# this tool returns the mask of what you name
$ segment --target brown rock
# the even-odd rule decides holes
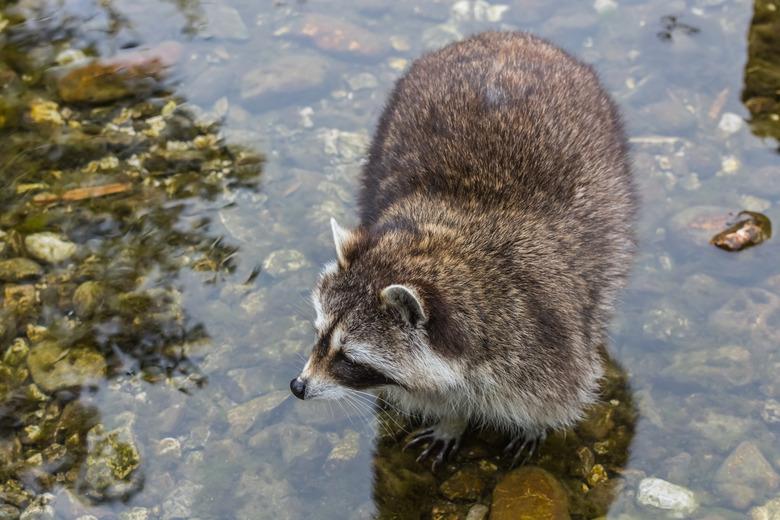
[[[768,492],[776,490],[780,485],[780,478],[755,444],[745,440],[727,457],[715,475],[715,483],[717,488],[729,501],[735,509],[744,509],[751,505],[756,499],[762,497]]]
[[[457,471],[441,485],[440,490],[444,496],[451,500],[475,500],[479,498],[484,490],[485,486],[485,477],[479,469],[475,466],[468,466],[462,468]]]
[[[490,516],[491,520],[566,520],[570,518],[568,510],[568,498],[563,488],[556,478],[548,472],[538,467],[529,466],[519,468],[505,475],[495,488],[493,492],[493,499]]]
[[[320,14],[309,14],[302,21],[293,34],[311,41],[318,49],[331,53],[376,58],[388,52],[388,46],[373,33],[344,20]]]

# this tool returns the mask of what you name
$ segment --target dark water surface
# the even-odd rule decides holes
[[[571,518],[780,518],[780,246],[776,239],[738,253],[723,252],[707,243],[741,209],[759,212],[780,223],[780,39],[780,2],[734,0],[456,1],[129,1],[32,0],[0,3],[0,284],[0,518],[245,519],[483,518],[493,504],[492,518],[540,517]],[[459,456],[436,476],[398,447],[412,425],[370,402],[303,403],[289,397],[288,381],[298,372],[313,340],[308,294],[322,264],[333,256],[328,219],[354,225],[355,182],[374,126],[393,82],[417,55],[483,29],[523,29],[546,37],[593,64],[624,112],[643,202],[639,231],[641,247],[631,286],[623,293],[608,345],[611,363],[601,402],[579,428],[553,435],[529,464],[536,469],[510,475],[495,432],[470,433]]]

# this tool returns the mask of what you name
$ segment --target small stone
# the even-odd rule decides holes
[[[751,520],[780,520],[780,496],[767,502],[762,506],[755,507],[750,510]]]
[[[34,122],[40,124],[47,124],[59,126],[63,125],[64,121],[58,109],[58,106],[56,102],[37,99],[30,104],[30,119]]]
[[[87,457],[80,470],[78,487],[83,493],[94,500],[116,500],[125,498],[138,490],[143,484],[142,475],[137,470],[141,462],[140,454],[135,444],[130,425],[126,425],[106,433],[102,424],[98,424],[89,430],[87,434]],[[126,417],[132,420],[131,414]]]
[[[35,383],[45,391],[50,393],[65,388],[97,384],[105,377],[107,365],[104,356],[93,349],[85,347],[64,347],[55,341],[44,341],[31,349],[27,358],[28,367]]]
[[[394,50],[401,52],[405,52],[410,50],[411,46],[407,39],[402,36],[390,36],[390,43]]]
[[[287,249],[273,251],[265,260],[263,265],[266,272],[273,276],[280,276],[303,269],[308,263],[303,253],[297,250]]]
[[[728,155],[723,157],[721,161],[721,170],[718,175],[731,175],[736,174],[740,167],[740,161],[736,157],[732,155]]]
[[[399,71],[404,71],[408,64],[408,60],[403,58],[391,58],[388,63],[390,67],[394,70]]]
[[[685,488],[658,478],[644,478],[639,484],[639,488],[637,496],[637,502],[644,506],[651,507],[668,511],[676,518],[683,518],[691,515],[699,506],[698,502],[693,492]]]
[[[118,520],[148,520],[151,516],[149,509],[142,507],[135,507],[128,511],[123,512],[118,515]]]
[[[17,520],[20,515],[19,509],[14,506],[10,504],[0,504],[0,520]]]
[[[38,277],[43,274],[43,270],[40,265],[33,261],[25,258],[18,257],[5,260],[0,260],[0,280],[8,282],[15,282]]]
[[[452,5],[451,11],[451,17],[453,21],[500,22],[504,14],[510,7],[504,4],[498,4],[492,5],[485,0],[461,0]]]
[[[4,306],[8,309],[17,314],[22,315],[28,313],[34,308],[36,301],[36,291],[34,285],[15,285],[7,284],[4,289]]]
[[[350,461],[354,459],[358,454],[360,450],[360,434],[353,430],[349,429],[344,432],[343,437],[336,441],[326,460],[326,464],[332,465]]]
[[[594,487],[600,483],[608,481],[608,476],[604,467],[600,464],[595,464],[587,478],[588,486]]]
[[[156,449],[156,454],[160,457],[165,457],[178,459],[181,458],[182,452],[180,441],[178,439],[171,437],[161,439],[157,444]]]
[[[274,391],[234,407],[227,412],[227,418],[230,425],[231,434],[234,436],[239,436],[245,433],[262,417],[277,408],[290,395],[288,391]]]
[[[324,150],[327,155],[334,155],[346,162],[352,162],[362,157],[367,150],[370,143],[370,138],[366,133],[360,132],[347,132],[332,128],[330,129],[321,129],[318,133],[318,137],[324,142]]]
[[[388,46],[378,37],[376,33],[357,26],[341,18],[332,17],[325,15],[312,13],[306,16],[291,34],[311,41],[320,50],[340,55],[345,54],[363,57],[377,57],[384,54],[388,51]]]
[[[102,302],[105,296],[103,286],[99,282],[93,281],[86,281],[77,288],[73,295],[73,302],[76,314],[83,319],[87,318],[93,315]]]
[[[21,514],[18,520],[55,520],[55,512],[53,506],[50,504],[54,497],[53,495],[46,493],[37,497]]]
[[[618,7],[618,3],[614,0],[595,0],[593,6],[593,7],[598,14],[604,14],[616,11]]]
[[[46,232],[42,232],[26,236],[24,241],[25,247],[30,255],[39,260],[53,264],[62,262],[72,257],[76,252],[78,248],[74,243],[69,241],[56,233]]]
[[[569,520],[568,500],[565,490],[554,476],[541,468],[530,466],[526,466],[514,470],[505,475],[494,489],[491,511],[491,520],[514,520],[526,518],[530,519]]]
[[[451,500],[476,500],[482,495],[486,483],[483,475],[476,466],[466,466],[458,470],[440,486],[441,493],[447,498]]]
[[[204,15],[204,22],[198,31],[198,35],[206,39],[214,38],[241,41],[249,40],[249,32],[240,14],[235,8],[223,4],[210,2],[203,5]]]
[[[470,508],[468,512],[465,520],[487,520],[489,511],[489,509],[486,505],[480,504],[475,504]]]
[[[83,61],[87,59],[83,51],[76,49],[65,49],[57,54],[55,60],[58,65],[69,65],[78,63]]]
[[[768,492],[776,490],[780,484],[780,478],[755,444],[749,441],[744,441],[729,455],[718,470],[715,476],[715,486],[722,495],[726,497],[734,508],[744,509],[751,505],[755,500]]]
[[[351,90],[356,91],[376,88],[379,84],[377,78],[371,73],[366,72],[346,77],[346,80]]]
[[[254,105],[263,106],[267,104],[277,104],[281,102],[299,100],[302,94],[319,89],[325,83],[330,65],[324,58],[310,54],[296,54],[266,62],[261,66],[244,74],[240,82],[240,93],[241,99]]]
[[[722,115],[720,120],[718,124],[718,128],[723,132],[728,135],[734,134],[739,131],[742,127],[744,123],[743,119],[738,114],[727,112]]]
[[[764,404],[764,406],[761,412],[761,416],[764,421],[769,424],[776,424],[780,423],[780,402],[774,399],[768,399]]]
[[[710,242],[717,247],[729,251],[737,251],[760,244],[771,237],[771,223],[767,216],[760,213],[751,211],[741,211],[737,216],[737,221],[725,230],[715,235]]]

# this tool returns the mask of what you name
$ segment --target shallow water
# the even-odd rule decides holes
[[[623,110],[643,202],[639,232],[641,248],[630,287],[623,293],[607,347],[614,364],[605,385],[603,402],[576,430],[552,436],[530,463],[548,469],[566,492],[572,518],[657,518],[665,514],[639,492],[655,476],[693,493],[683,517],[736,518],[780,495],[780,247],[776,239],[738,253],[724,252],[706,243],[737,211],[758,211],[779,222],[780,160],[772,136],[773,112],[765,109],[753,133],[742,101],[753,3],[742,0],[638,0],[477,2],[333,1],[105,2],[34,0],[4,4],[0,21],[0,171],[1,179],[0,260],[36,257],[26,236],[53,231],[76,249],[59,262],[36,261],[38,269],[23,280],[5,279],[0,332],[0,465],[0,518],[14,518],[24,510],[68,519],[90,514],[98,518],[462,518],[478,503],[490,505],[492,488],[507,471],[496,433],[471,434],[457,459],[435,477],[398,446],[410,425],[367,402],[326,405],[290,399],[287,382],[297,373],[313,339],[308,293],[322,264],[333,256],[328,219],[354,225],[356,177],[375,122],[393,82],[416,55],[483,29],[524,29],[548,38],[593,64]],[[135,97],[83,98],[91,85],[68,90],[59,78],[84,66],[84,57],[121,58],[104,65],[109,78],[119,63],[131,72],[117,85],[95,88],[95,96],[149,74],[164,78],[130,85]],[[72,191],[93,186],[114,186],[115,194]]]

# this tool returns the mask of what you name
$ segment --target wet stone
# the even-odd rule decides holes
[[[736,416],[723,414],[712,411],[707,411],[702,417],[692,420],[690,424],[691,429],[699,435],[711,443],[717,450],[722,451],[730,449],[735,446],[738,441],[743,438],[753,426],[751,420]]]
[[[0,504],[0,520],[18,520],[20,513],[19,509],[14,506],[10,504]]]
[[[755,507],[750,510],[751,520],[780,520],[780,496],[765,503],[764,505]]]
[[[468,466],[459,469],[440,486],[440,491],[446,498],[457,501],[468,500],[476,500],[481,496],[485,488],[486,482],[485,476],[477,466]]]
[[[780,317],[780,298],[772,292],[758,288],[738,289],[727,302],[710,316],[710,323],[715,329],[727,334],[765,342],[774,345],[780,341],[780,330],[777,326],[777,321]]]
[[[192,509],[198,494],[204,486],[189,481],[185,481],[178,484],[176,488],[162,504],[162,509],[161,520],[175,520],[194,517]]]
[[[651,508],[664,510],[670,513],[675,517],[682,518],[689,516],[697,509],[699,505],[693,492],[685,488],[658,478],[645,478],[639,484],[637,496],[637,502],[641,505]]]
[[[43,274],[43,270],[40,265],[33,261],[28,259],[19,257],[6,260],[0,260],[0,281],[13,282],[39,277]]]
[[[42,232],[26,236],[24,240],[25,247],[29,254],[38,260],[54,264],[62,262],[72,257],[76,252],[78,248],[74,243],[68,240],[61,235],[49,232]]]
[[[738,221],[725,230],[717,234],[711,239],[711,243],[716,246],[727,251],[737,251],[760,244],[771,237],[771,224],[768,218],[763,214],[751,211],[742,211],[737,215]]]
[[[469,510],[466,516],[466,520],[487,520],[489,512],[489,508],[485,505],[481,504],[474,504]]]
[[[249,445],[255,448],[260,448],[266,453],[280,452],[285,465],[300,460],[312,460],[324,456],[327,451],[327,440],[324,435],[313,428],[306,426],[291,424],[275,424],[264,429],[250,439]]]
[[[273,276],[281,276],[301,269],[307,266],[308,262],[303,253],[297,250],[289,249],[283,249],[272,252],[265,260],[263,264],[264,270]]]
[[[765,402],[761,412],[761,416],[764,421],[769,424],[776,424],[780,423],[780,402],[774,399],[770,399]]]
[[[115,500],[125,498],[138,490],[143,485],[143,480],[138,469],[141,461],[140,456],[129,427],[123,427],[106,433],[102,425],[97,425],[90,430],[87,435],[88,452],[85,463],[81,468],[80,481],[80,486],[85,494],[94,500]]]
[[[716,348],[674,353],[672,365],[662,371],[662,375],[681,383],[702,386],[715,390],[744,386],[752,382],[755,378],[753,364],[750,351],[742,346],[733,345]]]
[[[333,446],[326,460],[326,465],[331,469],[340,464],[353,460],[358,454],[360,450],[360,434],[353,430],[347,429],[342,437],[337,439],[333,444]]]
[[[236,9],[226,5],[215,3],[207,3],[203,5],[204,13],[204,22],[197,34],[205,39],[213,38],[243,41],[249,39],[249,32],[240,14]]]
[[[50,392],[69,387],[96,384],[104,378],[106,373],[106,362],[102,354],[89,348],[81,347],[64,347],[55,341],[45,341],[31,349],[27,359],[29,369],[35,383],[45,391]]]
[[[105,294],[102,284],[95,281],[88,281],[79,285],[73,295],[73,303],[77,316],[83,319],[91,316],[97,309],[103,301]]]
[[[373,32],[365,29],[343,19],[320,14],[313,13],[306,16],[293,30],[291,34],[309,41],[320,50],[338,55],[348,55],[367,58],[378,58],[389,51],[389,46]]]
[[[780,485],[780,478],[755,444],[749,441],[744,441],[729,455],[718,470],[714,479],[717,490],[726,497],[732,506],[738,509],[744,509],[751,505],[755,500],[768,492],[776,490]]]
[[[240,436],[247,432],[257,421],[277,408],[290,394],[286,391],[274,391],[234,407],[227,412],[227,418],[230,425],[231,434],[234,436]]]
[[[287,101],[299,101],[302,94],[315,91],[325,83],[330,65],[327,60],[319,56],[308,54],[296,54],[267,62],[261,67],[248,71],[242,78],[240,84],[240,95],[242,100],[254,106],[262,107],[270,103],[277,104]]]
[[[552,474],[538,467],[528,466],[516,469],[505,475],[496,486],[493,492],[493,500],[491,508],[491,520],[515,520],[521,518],[559,520],[569,519],[567,495],[562,486]]]

